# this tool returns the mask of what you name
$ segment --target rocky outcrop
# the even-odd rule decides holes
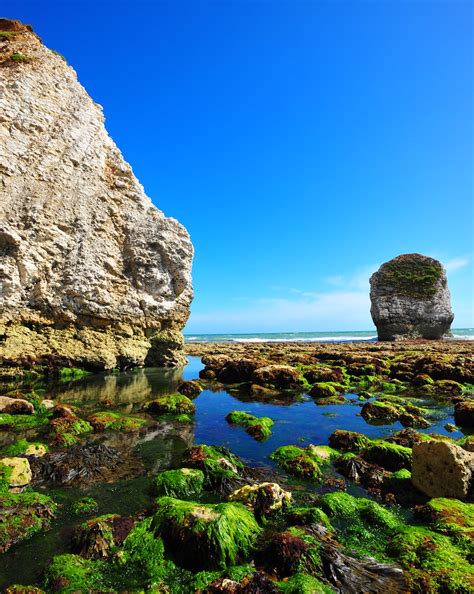
[[[447,497],[459,499],[472,498],[472,494],[474,470],[474,453],[465,450],[457,445],[443,441],[434,441],[424,441],[413,445],[412,456],[412,482],[418,489],[429,497]]]
[[[192,294],[191,278],[192,246],[186,230],[174,219],[167,217],[153,205],[104,127],[103,109],[91,99],[77,80],[75,72],[60,55],[46,48],[30,28],[16,21],[0,19],[0,58],[1,82],[0,133],[0,283],[0,362],[9,365],[53,362],[99,369],[141,364],[172,365],[183,363],[181,330],[187,320]]]
[[[445,270],[438,260],[418,254],[403,254],[382,265],[378,271],[372,275],[370,282],[371,314],[378,333],[379,340],[391,340],[417,338],[438,339],[448,334],[454,317],[451,308],[450,297]]]

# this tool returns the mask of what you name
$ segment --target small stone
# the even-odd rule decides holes
[[[33,456],[40,457],[44,456],[47,452],[47,447],[42,444],[30,444],[25,451],[25,455],[31,455]]]

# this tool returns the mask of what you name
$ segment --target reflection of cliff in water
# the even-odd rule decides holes
[[[183,367],[175,368],[153,368],[139,369],[132,372],[127,372],[111,375],[95,375],[64,386],[58,385],[51,391],[51,395],[57,402],[82,403],[101,401],[107,401],[113,405],[138,403],[165,394],[175,392],[177,387],[183,376]]]

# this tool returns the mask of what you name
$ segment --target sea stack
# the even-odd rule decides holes
[[[0,129],[0,284],[0,364],[13,366],[38,364],[78,366],[96,370],[145,364],[171,366],[184,363],[182,329],[188,317],[192,297],[191,268],[193,251],[188,232],[175,219],[167,218],[154,206],[104,127],[102,108],[92,100],[77,80],[76,74],[63,57],[47,48],[28,26],[16,21],[0,18],[0,60],[1,82]]]
[[[454,316],[451,309],[450,296],[445,269],[438,260],[419,254],[403,254],[385,263],[370,278],[371,315],[377,330],[379,340],[393,340],[423,338],[428,339],[438,339],[448,335]]]

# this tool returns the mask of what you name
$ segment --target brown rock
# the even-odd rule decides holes
[[[253,374],[253,382],[260,385],[278,387],[276,388],[287,389],[301,387],[302,381],[298,370],[288,365],[268,365],[263,367],[259,367]]]
[[[465,400],[455,404],[455,408],[454,415],[456,425],[463,427],[467,427],[471,428],[474,427],[474,400]]]
[[[11,414],[34,414],[34,407],[31,403],[24,399],[5,397],[7,396],[0,396],[0,413]]]

